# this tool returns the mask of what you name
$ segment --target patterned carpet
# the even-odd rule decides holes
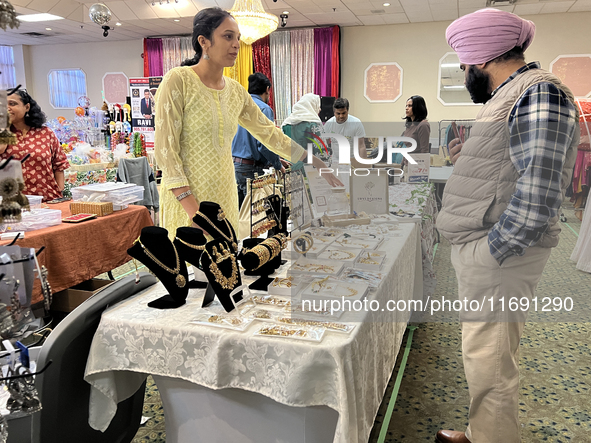
[[[591,383],[591,323],[549,323],[531,322],[526,325],[521,348],[520,367],[521,371],[520,418],[522,425],[522,441],[526,443],[547,442],[590,442],[591,416],[589,409],[589,398]],[[386,443],[433,441],[438,429],[464,430],[467,424],[469,396],[462,365],[460,328],[458,323],[423,323],[415,330],[411,351],[385,439]],[[591,301],[587,300],[591,294],[591,275],[576,270],[569,258],[577,239],[575,233],[564,224],[560,244],[553,251],[538,288],[538,296],[571,295],[575,301],[575,307]],[[138,430],[134,443],[165,443],[165,430],[163,412],[157,388],[149,377],[143,414],[151,418]],[[444,240],[438,247],[435,263],[438,281],[436,297],[457,297],[457,284],[450,260],[450,245]],[[368,443],[376,443],[389,402],[406,341],[405,336],[396,367],[379,411]],[[568,224],[577,233],[581,224],[574,216],[572,209],[564,209]],[[125,273],[134,268],[127,266]]]

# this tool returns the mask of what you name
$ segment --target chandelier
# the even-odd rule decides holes
[[[260,0],[235,0],[234,6],[229,10],[230,14],[234,17],[239,26],[242,41],[246,44],[250,44],[276,30],[278,26],[278,20],[277,16],[265,12]]]
[[[6,0],[0,0],[0,27],[5,31],[8,25],[11,28],[19,28],[20,22],[16,17],[16,12],[12,5]]]

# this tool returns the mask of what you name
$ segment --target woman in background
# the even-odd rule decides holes
[[[283,132],[296,142],[299,146],[305,146],[314,138],[311,134],[321,136],[323,132],[323,126],[319,114],[321,107],[320,95],[309,93],[303,95],[297,103],[293,107],[291,113],[283,123],[282,128]],[[321,152],[314,143],[314,153],[324,161],[329,160],[325,152]]]
[[[0,159],[6,159],[13,155],[13,159],[22,160],[28,153],[30,156],[22,165],[23,176],[25,185],[24,194],[42,196],[44,202],[62,197],[65,182],[64,177],[64,170],[69,168],[69,163],[59,141],[53,131],[44,125],[46,117],[37,103],[25,90],[18,90],[8,97],[8,112],[11,123],[11,131],[17,135],[17,145],[0,145]]]

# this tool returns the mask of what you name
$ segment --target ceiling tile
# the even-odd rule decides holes
[[[460,17],[474,12],[482,8],[472,7],[468,7],[466,8],[459,8],[459,15]]]
[[[174,6],[175,11],[176,10],[180,17],[193,17],[197,14],[198,10],[193,4],[189,2],[185,2]]]
[[[408,17],[407,17],[405,13],[398,13],[394,14],[386,14],[382,15],[383,18],[386,24],[398,24],[409,23]]]
[[[75,10],[66,17],[67,19],[82,23],[86,21],[90,22],[90,19],[88,15],[89,11],[87,6],[81,5]],[[84,19],[86,18],[87,20]]]
[[[381,15],[374,15],[358,16],[358,19],[365,25],[381,25],[386,24],[386,23]]]
[[[569,12],[576,12],[591,11],[591,0],[577,0],[573,6],[567,11]]]
[[[424,22],[433,21],[433,17],[429,8],[425,9],[427,10],[407,10],[406,14],[408,18],[411,23],[418,22]]]
[[[14,6],[26,7],[29,4],[33,2],[33,0],[11,0],[11,4]]]
[[[126,0],[125,2],[127,5],[134,13],[139,19],[146,19],[157,18],[156,12],[154,10],[145,0]]]
[[[227,10],[231,9],[232,8],[234,4],[234,0],[216,0],[217,5],[221,8]],[[205,7],[210,7],[215,5],[210,5],[208,1],[207,4],[209,5]]]
[[[534,4],[516,4],[513,12],[516,14],[521,15],[532,15],[539,14],[544,5],[542,4],[536,3],[532,3]]]
[[[511,6],[495,6],[495,9],[497,9],[509,12],[513,12],[515,7],[514,5],[509,5]]]
[[[434,21],[443,21],[454,20],[458,18],[458,12],[457,8],[451,9],[435,9],[434,11],[432,7],[431,13]]]
[[[80,3],[74,0],[61,0],[51,9],[48,11],[52,14],[64,17],[68,16],[72,13],[78,8],[80,7]]]
[[[391,3],[390,4],[390,6],[386,6],[382,5],[387,1],[386,0],[378,1],[375,0],[370,3],[373,5],[373,9],[381,9],[385,10],[386,13],[403,13],[404,9],[401,4],[397,1],[393,1],[391,0],[386,2]]]
[[[486,7],[486,0],[458,0],[458,7],[461,8],[476,8],[480,9]]]
[[[559,2],[545,3],[540,13],[542,14],[551,13],[560,13],[567,12],[574,3],[574,1],[557,1]]]
[[[60,0],[34,0],[26,6],[30,9],[36,10],[36,11],[45,13],[46,12],[47,12],[55,6],[59,1]]]
[[[130,7],[123,1],[117,1],[113,2],[108,2],[104,4],[111,10],[112,14],[116,15],[119,21],[136,19],[137,17]]]

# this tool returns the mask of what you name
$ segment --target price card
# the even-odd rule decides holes
[[[430,160],[430,156],[429,152],[424,154],[411,154],[411,157],[418,163],[414,165],[409,163],[408,166],[408,173],[407,182],[410,183],[428,182],[429,178]]]

